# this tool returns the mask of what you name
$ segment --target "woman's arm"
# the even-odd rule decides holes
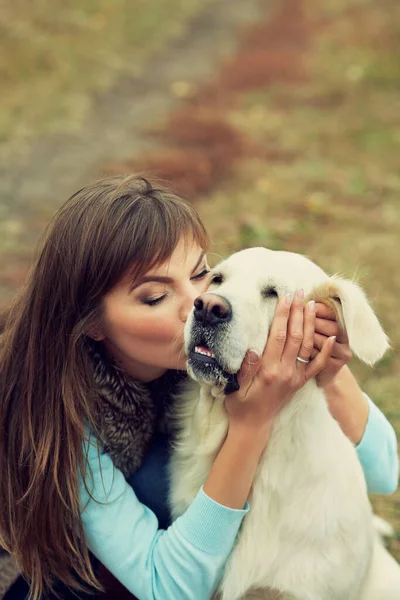
[[[399,472],[399,462],[396,435],[392,426],[383,414],[367,395],[363,393],[349,368],[346,366],[341,369],[332,382],[326,385],[324,389],[332,416],[337,420],[342,430],[356,446],[356,450],[365,476],[369,493],[390,494],[395,492],[398,486]]]
[[[369,493],[391,494],[397,489],[399,474],[399,464],[396,435],[393,428],[382,413],[362,391],[347,365],[352,355],[346,332],[341,331],[336,320],[336,316],[332,309],[321,303],[317,303],[313,356],[317,356],[327,336],[336,335],[336,342],[332,349],[331,356],[326,366],[316,377],[317,383],[325,392],[331,413],[338,422],[342,430],[356,446],[357,453],[364,472]]]
[[[96,444],[92,441],[88,446],[88,461],[94,478],[87,477],[89,490],[97,502],[89,497],[81,480],[80,485],[80,494],[82,506],[82,519],[87,545],[105,566],[129,591],[142,600],[164,600],[169,597],[178,600],[206,600],[210,598],[222,575],[223,569],[231,550],[242,520],[249,508],[247,504],[240,510],[224,506],[212,499],[201,488],[188,510],[166,530],[158,530],[158,521],[153,512],[140,502],[120,471],[114,467],[109,455],[101,454],[99,458]],[[237,450],[231,445],[234,440],[230,439],[225,449],[225,465],[233,474]],[[250,471],[255,460],[251,451],[248,458]],[[247,469],[247,465],[242,464],[241,468]]]
[[[323,387],[331,414],[338,422],[342,430],[349,439],[356,445],[360,443],[366,429],[369,415],[369,406],[368,402],[351,371],[347,366],[343,366],[331,382]]]

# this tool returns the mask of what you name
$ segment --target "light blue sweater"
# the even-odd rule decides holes
[[[90,499],[81,480],[80,487],[83,526],[88,547],[128,590],[140,600],[209,600],[221,579],[224,567],[232,548],[241,523],[249,508],[247,502],[243,510],[236,510],[220,505],[205,494],[202,487],[186,512],[165,530],[160,528],[157,517],[147,506],[139,501],[133,489],[119,470],[114,467],[109,455],[100,453],[100,462],[96,445],[91,443],[85,447],[88,451],[88,461],[93,473],[93,481],[89,486],[92,494],[101,504]],[[398,483],[399,467],[396,438],[393,428],[369,397],[369,418],[363,438],[356,448],[367,482],[368,490],[373,493],[389,494],[395,491]]]

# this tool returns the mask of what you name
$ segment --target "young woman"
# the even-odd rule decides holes
[[[86,597],[84,589],[98,589],[96,556],[138,599],[206,600],[213,595],[243,518],[250,508],[246,502],[260,455],[267,444],[274,416],[312,376],[325,388],[332,413],[356,446],[370,492],[391,493],[397,486],[398,467],[395,432],[377,407],[362,393],[346,365],[352,353],[326,307],[311,303],[305,308],[302,292],[279,301],[268,344],[262,358],[249,350],[239,375],[240,390],[225,399],[230,429],[205,483],[187,512],[171,525],[167,505],[167,469],[172,395],[184,379],[183,326],[195,298],[208,286],[207,235],[195,210],[178,197],[138,176],[106,178],[80,190],[56,213],[29,279],[8,315],[2,339],[0,393],[0,542],[15,557],[29,585],[20,579],[6,598],[51,598],[55,592],[61,597]]]

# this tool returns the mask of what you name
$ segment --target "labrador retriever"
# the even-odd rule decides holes
[[[249,497],[250,509],[244,520],[215,597],[222,600],[400,600],[400,567],[385,549],[373,525],[373,517],[362,470],[353,445],[330,414],[323,391],[311,379],[275,418],[270,438],[260,460]],[[188,358],[188,373],[198,383],[181,398],[176,415],[180,428],[171,462],[171,507],[174,519],[186,510],[205,481],[227,432],[228,419],[224,404],[224,394],[235,389],[237,373],[248,348],[264,351],[278,298],[301,287],[305,289],[306,301],[313,299],[332,306],[342,327],[346,329],[352,353],[370,366],[382,357],[388,347],[388,340],[363,291],[355,282],[327,274],[312,261],[301,255],[262,248],[252,248],[236,253],[213,269],[210,290],[198,299],[185,325],[185,347]]]

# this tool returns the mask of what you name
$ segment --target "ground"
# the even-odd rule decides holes
[[[400,177],[398,151],[400,136],[400,7],[396,0],[286,0],[248,4],[252,20],[238,33],[236,20],[227,38],[218,38],[218,28],[196,56],[189,50],[207,35],[222,6],[221,24],[226,6],[218,0],[208,0],[208,21],[201,20],[200,3],[194,2],[179,26],[190,33],[181,44],[161,39],[156,59],[163,88],[157,88],[157,103],[154,99],[155,80],[145,87],[155,69],[146,70],[153,47],[139,60],[142,86],[132,86],[124,66],[118,73],[128,77],[108,90],[82,88],[71,67],[71,87],[84,95],[86,108],[77,128],[98,132],[108,114],[107,152],[103,149],[82,169],[82,148],[66,129],[77,127],[72,113],[64,113],[64,121],[43,115],[32,125],[20,125],[17,117],[1,129],[4,145],[3,211],[6,218],[1,225],[2,268],[0,290],[4,305],[23,278],[32,254],[32,244],[51,213],[65,198],[52,199],[42,158],[35,162],[31,151],[21,150],[21,139],[31,138],[57,127],[57,137],[40,140],[41,158],[58,153],[60,166],[52,166],[51,177],[64,177],[62,158],[67,155],[68,177],[59,184],[72,193],[84,177],[145,169],[164,178],[195,202],[210,232],[215,259],[237,249],[257,244],[306,254],[328,272],[356,278],[362,284],[391,341],[392,349],[373,370],[353,359],[350,365],[361,385],[387,415],[400,436],[399,381],[400,366],[397,300],[400,294],[398,259],[400,252]],[[141,115],[126,113],[125,124],[105,110],[93,120],[102,95],[118,93],[117,106],[122,92],[126,94],[125,107],[144,101],[153,108],[155,117],[145,119],[145,128],[136,126]],[[376,511],[400,529],[400,491],[389,497],[371,497]],[[218,61],[190,75],[213,40],[220,39],[213,52],[230,43],[229,54],[218,54]],[[21,98],[9,108],[11,115],[25,114],[26,95],[10,75],[10,98]],[[119,66],[133,48],[123,39],[114,59]],[[162,80],[186,54],[186,69]],[[128,143],[130,118],[135,124],[135,143]],[[391,546],[394,556],[400,561],[400,543],[396,539]],[[94,14],[107,4],[92,0]],[[112,128],[119,143],[110,149]],[[90,93],[97,94],[95,106],[89,102]],[[34,107],[20,121],[28,123]],[[116,15],[106,22],[117,28]],[[84,51],[90,65],[92,47]],[[35,192],[30,192],[29,181],[35,180]],[[93,55],[93,60],[102,60],[102,53]],[[161,67],[170,58],[168,70]],[[76,167],[76,180],[70,175]]]

